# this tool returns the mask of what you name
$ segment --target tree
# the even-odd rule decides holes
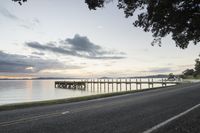
[[[11,1],[18,2],[21,6],[23,2],[27,2],[27,0],[13,0]]]
[[[185,69],[187,70],[183,71],[183,75],[186,76],[193,76],[194,72],[194,70],[192,69]]]
[[[195,71],[195,75],[194,76],[200,75],[200,58],[197,58],[195,61],[196,62],[195,65],[195,69],[194,67]],[[200,57],[200,55],[198,56]]]
[[[175,79],[175,75],[172,73],[170,73],[168,77],[169,80],[174,79]]]
[[[135,14],[139,15],[138,16],[136,20],[134,20],[133,25],[136,27],[140,27],[146,32],[147,32],[151,31],[153,34],[154,40],[151,45],[153,45],[157,43],[160,45],[161,43],[161,39],[169,34],[171,34],[172,38],[175,42],[177,46],[184,49],[185,47],[186,49],[189,44],[189,42],[194,42],[192,43],[197,44],[200,40],[200,1],[198,0],[118,0],[118,5],[117,5],[119,9],[123,9],[126,17],[130,17],[134,15]],[[106,0],[85,0],[85,1],[88,5],[89,9],[97,10],[95,9],[98,7],[103,7]]]
[[[195,64],[194,69],[187,69],[184,71],[183,72],[183,77],[191,76],[195,77],[200,76],[200,58],[197,58],[195,61]],[[198,56],[200,57],[200,55]]]
[[[137,18],[133,22],[133,26],[142,28],[146,32],[152,32],[154,39],[152,45],[159,44],[157,45],[161,46],[161,39],[169,34],[175,42],[177,47],[179,47],[183,49],[188,47],[190,42],[194,43],[195,45],[200,42],[200,0],[118,0],[117,8],[124,10],[125,17],[130,17],[137,14]],[[90,10],[95,10],[98,8],[102,8],[108,2],[113,0],[84,0]],[[26,0],[12,0],[20,3],[28,1]]]

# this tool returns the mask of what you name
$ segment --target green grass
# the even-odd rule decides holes
[[[87,96],[78,97],[62,99],[50,100],[44,101],[30,102],[24,103],[20,103],[4,105],[0,106],[0,111],[9,110],[19,109],[24,108],[40,106],[44,106],[58,104],[69,103],[83,101],[95,99],[109,97],[114,96],[127,94],[132,93],[141,92],[151,90],[160,89],[164,87],[156,87],[158,88],[153,88],[140,90],[136,90],[120,92],[109,93],[103,94],[99,94]],[[169,87],[171,86],[166,86]]]

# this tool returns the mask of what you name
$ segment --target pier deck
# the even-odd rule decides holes
[[[165,79],[160,80],[158,81],[154,81],[154,78],[146,80],[148,81],[144,81],[141,79],[134,79],[128,78],[130,79],[87,79],[79,81],[56,81],[55,84],[55,88],[60,88],[73,89],[86,90],[87,86],[90,84],[91,87],[93,87],[97,86],[97,88],[101,87],[102,83],[104,85],[104,89],[107,84],[108,89],[110,85],[112,85],[112,89],[115,84],[118,89],[118,85],[122,86],[122,84],[126,85],[126,89],[128,84],[129,85],[135,84],[137,89],[139,88],[141,89],[142,84],[144,84],[148,85],[149,88],[153,88],[154,86],[154,84],[159,84],[163,86],[166,86],[170,84],[177,84],[180,82],[174,81],[169,81]]]
[[[85,82],[77,81],[56,81],[55,84],[55,88],[61,88],[72,89],[76,89],[85,90],[86,88],[86,83]]]

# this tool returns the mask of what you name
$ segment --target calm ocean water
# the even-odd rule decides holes
[[[135,84],[125,86],[125,84],[121,85],[123,86],[118,85],[118,87],[115,83],[114,87],[111,85],[101,85],[101,90],[97,90],[97,85],[91,86],[90,83],[87,87],[86,91],[76,90],[65,89],[55,88],[54,86],[55,80],[0,80],[0,105],[10,104],[15,103],[29,102],[36,101],[40,101],[56,99],[68,98],[75,97],[84,96],[102,93],[106,93],[113,92],[131,90],[135,90],[136,88]],[[144,89],[148,88],[148,85],[142,85],[142,89]],[[160,85],[154,85],[154,87],[158,87],[162,85]],[[143,81],[148,79],[142,79]]]
[[[82,91],[78,90],[70,90],[64,89],[54,88],[54,80],[0,80],[0,105],[15,103],[28,102],[35,101],[39,101],[55,99],[68,98],[73,97],[84,96],[88,95],[95,94],[95,92]]]

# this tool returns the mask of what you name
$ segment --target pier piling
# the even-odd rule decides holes
[[[146,81],[141,78],[135,78],[135,80],[132,80],[132,78],[123,78],[125,79],[120,78],[112,79],[88,79],[76,81],[55,81],[55,83],[54,87],[57,88],[80,90],[85,90],[95,92],[101,92],[103,91],[104,93],[109,92],[107,93],[111,92],[111,88],[112,88],[112,92],[124,91],[128,91],[128,83],[130,87],[129,91],[130,90],[132,90],[132,84],[135,84],[136,86],[136,90],[141,89],[143,89],[142,86],[144,84],[148,85],[148,88],[153,88],[155,84],[162,86],[166,86],[169,84],[178,84],[178,82],[174,81],[169,81],[166,79],[155,80],[155,82],[153,78],[148,78]],[[123,88],[125,84],[125,88],[123,90]],[[103,83],[103,87],[102,89],[102,85]]]

